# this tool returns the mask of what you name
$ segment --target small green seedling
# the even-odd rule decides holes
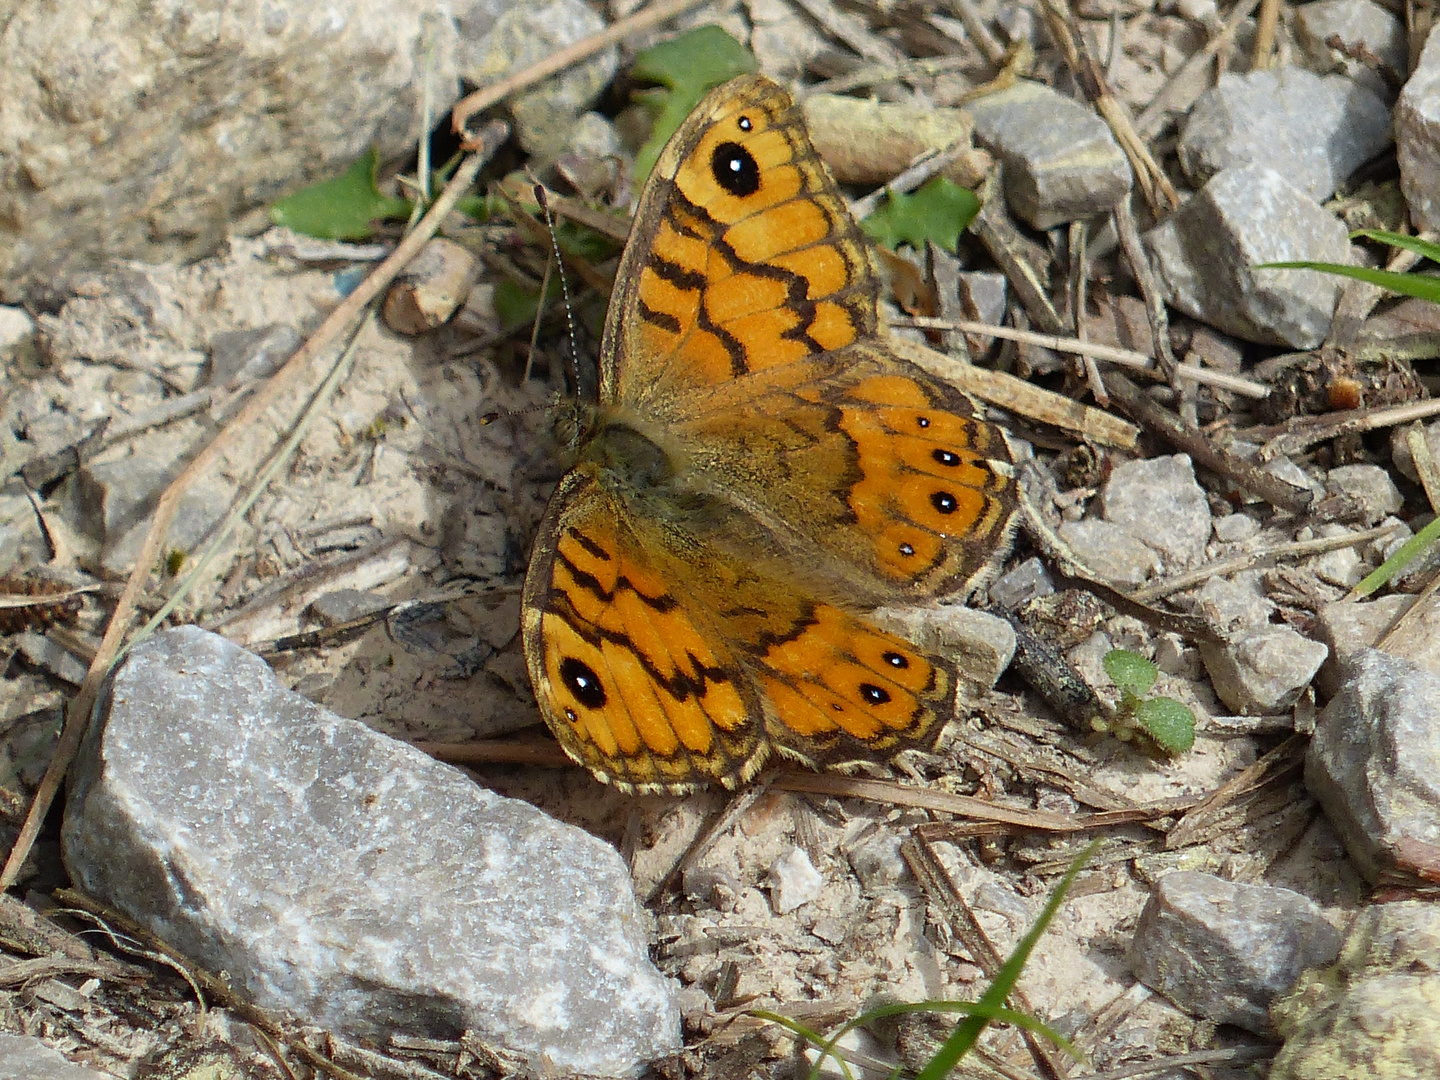
[[[1190,709],[1178,700],[1163,696],[1147,697],[1158,676],[1158,669],[1150,660],[1130,650],[1116,649],[1106,654],[1102,662],[1107,673],[1122,695],[1114,719],[1117,736],[1129,729],[1142,731],[1163,752],[1172,756],[1187,752],[1193,747],[1195,735],[1195,719]]]

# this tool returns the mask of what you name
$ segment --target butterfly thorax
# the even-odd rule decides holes
[[[639,415],[632,409],[613,404],[573,401],[562,405],[554,417],[553,434],[568,464],[592,477],[605,491],[625,502],[671,490],[686,471],[684,451],[674,438],[667,436],[662,426]]]

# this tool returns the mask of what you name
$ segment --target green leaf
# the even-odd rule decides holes
[[[921,251],[928,240],[952,254],[956,252],[959,236],[979,212],[982,203],[974,193],[943,177],[936,177],[912,194],[891,192],[885,204],[861,223],[862,229],[876,242],[892,250],[904,242]]]
[[[375,221],[408,218],[412,208],[411,201],[385,196],[377,188],[378,152],[372,147],[341,176],[305,188],[274,203],[269,212],[273,223],[316,238],[338,240],[363,240],[375,235]]]
[[[495,310],[503,328],[507,331],[533,323],[540,308],[540,291],[527,289],[508,278],[496,284],[493,301]],[[562,289],[558,276],[552,275],[547,292],[549,300],[553,302],[562,296]]]
[[[1106,672],[1117,687],[1124,693],[1142,699],[1153,686],[1158,676],[1158,669],[1150,660],[1130,650],[1113,649],[1104,656],[1102,662]]]
[[[1252,269],[1308,269],[1361,280],[1395,292],[1440,304],[1440,279],[1423,274],[1405,273],[1340,264],[1308,261],[1287,261],[1255,265]]]
[[[705,25],[645,50],[638,55],[631,69],[632,78],[661,84],[667,90],[647,93],[640,99],[652,112],[654,118],[650,137],[638,152],[635,164],[635,180],[641,184],[648,176],[665,144],[707,91],[734,77],[758,71],[758,62],[752,53],[719,26]]]
[[[1361,237],[1374,240],[1418,254],[1440,264],[1440,245],[1413,236],[1381,230],[1361,229],[1352,233],[1351,238]]]
[[[592,263],[601,262],[618,253],[623,245],[612,238],[598,231],[568,220],[556,222],[555,233],[557,243],[565,254],[584,259]]]
[[[1136,722],[1165,753],[1174,756],[1188,752],[1193,747],[1195,735],[1193,714],[1189,708],[1176,699],[1161,696],[1144,700],[1137,709],[1135,716]]]

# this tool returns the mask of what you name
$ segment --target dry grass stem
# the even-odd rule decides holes
[[[1079,338],[1048,334],[968,320],[953,320],[922,317],[912,317],[905,320],[894,319],[893,325],[925,329],[950,330],[1020,342],[1110,363],[1135,370],[1156,372],[1155,358],[1143,352],[1086,341]],[[1181,362],[1175,366],[1181,378],[1259,400],[1269,396],[1271,388],[1254,380]]]
[[[1440,398],[1414,402],[1386,409],[1359,409],[1313,416],[1298,417],[1281,425],[1245,433],[1269,439],[1255,455],[1260,462],[1301,453],[1315,445],[1349,433],[1363,433],[1440,415]]]
[[[1166,835],[1165,846],[1168,851],[1191,845],[1209,827],[1209,823],[1226,807],[1235,800],[1282,775],[1300,762],[1307,739],[1299,735],[1294,735],[1270,750],[1206,796],[1185,814]]]
[[[1283,559],[1309,557],[1377,541],[1398,529],[1401,525],[1393,524],[1349,535],[1283,543],[1208,564],[1134,591],[1130,594],[1136,600],[1148,602],[1200,585],[1211,578],[1228,576],[1247,570],[1271,566]]]
[[[95,658],[68,709],[62,733],[0,877],[0,891],[13,886],[87,728],[103,682],[121,648],[143,588],[159,559],[163,543],[184,492],[241,434],[251,430],[267,410],[298,383],[328,347],[356,321],[369,303],[379,296],[436,231],[488,159],[508,135],[508,126],[496,121],[482,132],[485,153],[475,154],[465,161],[420,223],[368,277],[330,313],[307,342],[257,391],[243,409],[201,450],[161,494],[134,567],[112,613]]]

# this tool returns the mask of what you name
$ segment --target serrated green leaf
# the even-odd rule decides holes
[[[912,194],[892,192],[884,205],[861,222],[862,229],[880,245],[893,249],[904,243],[922,251],[927,239],[952,254],[956,252],[960,233],[969,225],[981,208],[980,200],[974,193],[943,177],[936,177]]]
[[[1130,650],[1113,649],[1103,657],[1102,662],[1105,671],[1120,691],[1141,699],[1153,686],[1158,676],[1158,669],[1150,660]]]
[[[1140,704],[1136,711],[1135,718],[1138,726],[1150,736],[1161,750],[1172,756],[1186,753],[1193,747],[1195,736],[1195,723],[1193,714],[1189,708],[1176,699],[1161,696],[1147,699]]]
[[[272,204],[269,214],[273,223],[316,238],[335,240],[364,240],[374,235],[376,221],[408,218],[412,208],[411,201],[383,195],[377,188],[378,152],[372,147],[341,176],[312,185]]]
[[[731,78],[758,70],[758,62],[751,52],[718,26],[705,25],[645,50],[638,55],[631,69],[632,78],[660,84],[667,89],[638,96],[654,116],[650,137],[637,154],[634,173],[637,183],[644,183],[666,143],[706,92]]]
[[[1342,264],[1308,261],[1287,261],[1259,264],[1251,269],[1308,269],[1364,281],[1388,290],[1435,303],[1440,303],[1440,278],[1414,273],[1404,273]]]

